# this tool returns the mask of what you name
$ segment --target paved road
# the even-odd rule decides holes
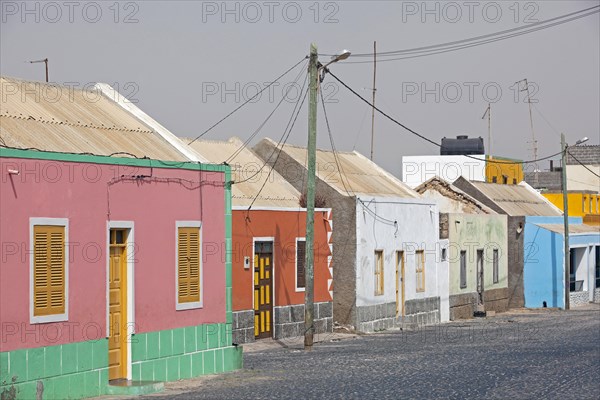
[[[586,310],[523,312],[497,315],[493,318],[446,324],[412,332],[386,332],[345,340],[318,344],[311,353],[291,348],[280,348],[252,352],[244,355],[245,370],[224,375],[202,378],[170,387],[160,396],[148,396],[148,400],[160,398],[181,399],[376,399],[438,398],[465,399],[600,399],[600,307],[590,305]]]

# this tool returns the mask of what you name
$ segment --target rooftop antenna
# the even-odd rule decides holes
[[[374,138],[375,108],[376,84],[376,41],[374,41],[373,46],[374,51],[373,56],[374,56],[373,63],[373,77],[372,100],[373,105],[372,110],[371,133],[371,144],[370,159],[373,160],[374,154]]]
[[[533,121],[532,110],[532,106],[529,88],[528,82],[527,78],[526,78],[515,83],[519,85],[524,82],[524,88],[519,90],[522,92],[525,91],[527,92],[527,100],[529,108],[530,123],[532,138],[533,160],[537,161],[538,152],[537,141],[535,135]],[[538,177],[539,167],[536,162],[534,162],[534,187],[537,188],[538,186]]]
[[[491,127],[491,103],[488,103],[488,106],[482,118],[483,120],[487,114],[488,122],[488,151],[489,157],[491,160],[492,156],[492,148]]]
[[[48,58],[44,58],[46,59],[39,60],[29,61],[29,63],[39,63],[44,62],[45,64],[45,76],[46,82],[49,82],[48,64]]]

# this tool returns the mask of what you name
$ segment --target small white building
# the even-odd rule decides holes
[[[333,260],[334,322],[353,325],[358,331],[367,332],[384,329],[403,323],[431,324],[449,320],[448,289],[448,264],[441,258],[442,248],[447,248],[447,241],[439,242],[439,215],[436,202],[424,198],[367,158],[356,152],[336,152],[317,150],[317,184],[316,188],[317,206],[331,208],[333,221]],[[271,163],[277,159],[274,168],[302,193],[306,193],[306,148],[286,145],[280,153],[276,143],[269,139],[264,139],[254,147],[255,153]]]

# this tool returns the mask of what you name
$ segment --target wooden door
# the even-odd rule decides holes
[[[404,278],[404,251],[397,251],[396,254],[396,316],[404,316],[405,314],[404,305],[405,301]]]
[[[255,338],[258,339],[272,337],[272,322],[273,301],[272,303],[273,271],[272,261],[273,259],[273,242],[255,242],[254,270],[254,320]]]
[[[126,250],[126,242],[127,230],[121,229],[110,229],[109,289],[109,341],[108,345],[109,375],[109,380],[120,379],[127,379],[127,317],[126,313],[127,305],[127,273]]]
[[[478,305],[482,306],[484,303],[484,250],[477,250],[477,285],[478,301]]]

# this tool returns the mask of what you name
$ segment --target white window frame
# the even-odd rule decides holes
[[[128,231],[126,246],[127,284],[126,288],[127,292],[127,317],[126,328],[127,339],[126,343],[127,361],[127,379],[132,379],[132,347],[130,344],[132,339],[132,335],[136,333],[135,312],[135,251],[136,251],[134,221],[107,221],[106,230],[106,326],[106,338],[110,337],[110,328],[109,319],[110,308],[109,304],[110,292],[110,285],[109,281],[110,277],[110,233],[111,229],[123,229]]]
[[[204,254],[202,250],[203,244],[203,240],[202,221],[176,221],[175,234],[175,298],[176,310],[180,311],[203,308],[204,289],[203,278],[204,273],[203,260]],[[200,257],[199,261],[200,273],[199,281],[200,287],[200,300],[197,302],[192,302],[180,303],[178,293],[178,267],[179,269],[178,260],[178,232],[179,228],[199,228],[199,241],[200,247],[199,251]]]
[[[30,240],[29,238],[30,248],[29,257],[30,261],[29,276],[29,300],[30,324],[46,323],[68,321],[69,309],[69,222],[68,218],[29,218]],[[65,230],[65,244],[64,257],[65,269],[64,273],[65,279],[64,285],[65,289],[65,312],[61,314],[57,314],[40,316],[34,316],[34,245],[34,227],[39,225],[56,226],[62,226]]]
[[[306,238],[304,237],[297,237],[296,239],[295,254],[295,291],[298,292],[305,292],[305,287],[298,287],[298,257],[297,259],[298,253],[297,255],[298,247],[298,242],[305,242],[305,247],[306,245]],[[306,251],[306,246],[305,248],[305,253]],[[306,264],[305,267],[306,269]]]

